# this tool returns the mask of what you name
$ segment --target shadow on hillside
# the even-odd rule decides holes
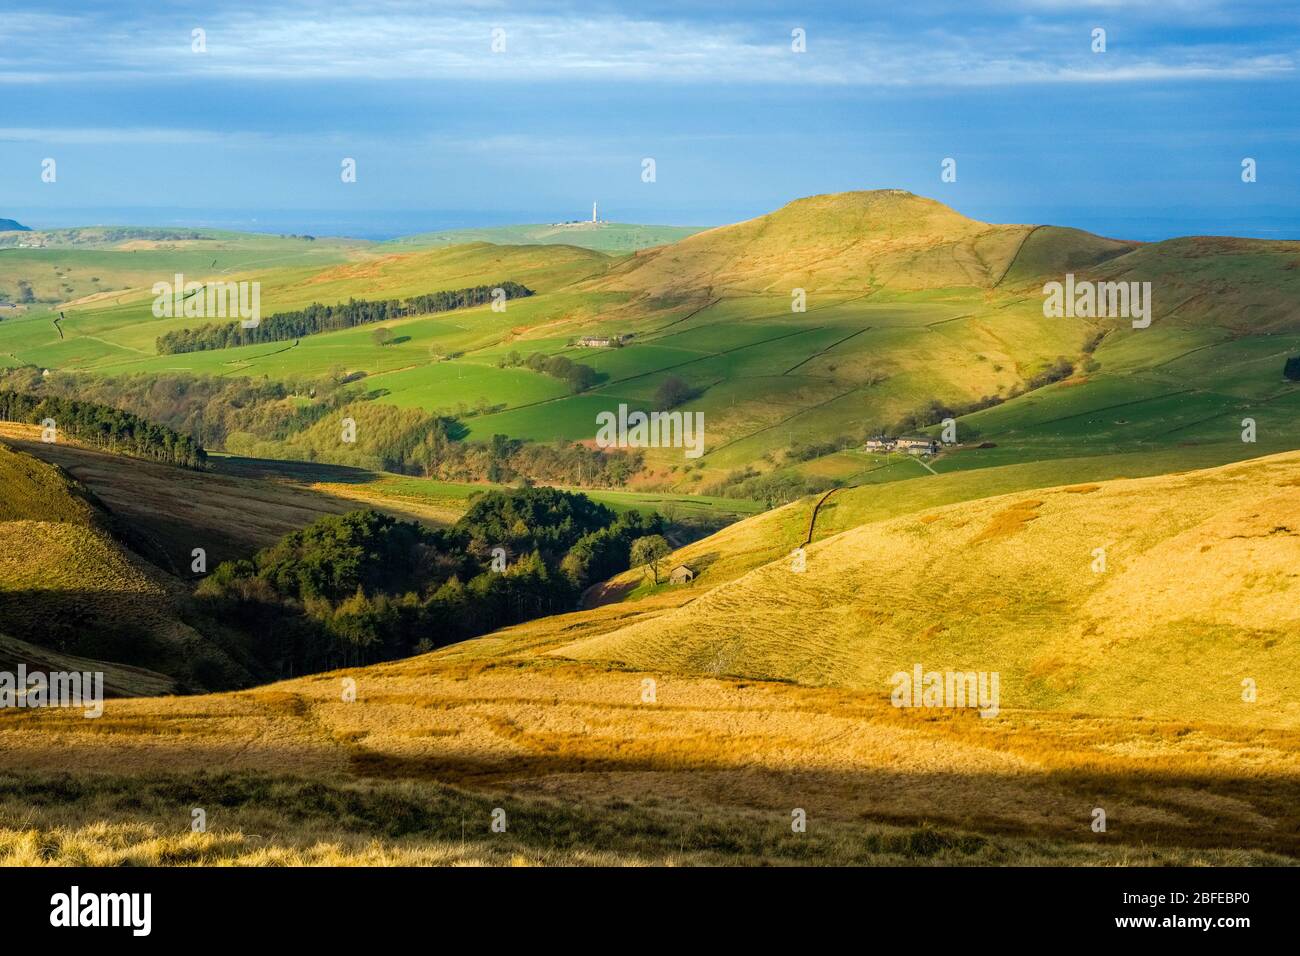
[[[382,476],[371,470],[357,467],[316,462],[249,458],[225,455],[211,459],[212,469],[215,473],[245,478],[348,484],[366,484],[374,481]]]
[[[800,806],[861,806],[846,819],[902,826],[942,825],[980,834],[1098,844],[1262,850],[1300,858],[1300,812],[1294,800],[1295,780],[1287,778],[1230,778],[1222,776],[1151,772],[1124,774],[1078,770],[1047,770],[1031,776],[982,773],[925,773],[876,769],[848,772],[813,767],[807,770],[726,764],[664,752],[651,757],[532,754],[514,758],[464,754],[452,759],[411,757],[355,748],[348,765],[358,776],[387,780],[425,780],[493,791],[527,782],[530,790],[539,778],[591,775],[655,774],[673,794],[694,790],[693,798],[709,802],[716,793],[728,793],[727,803],[762,809],[772,800],[788,815],[780,796],[797,794]],[[1051,815],[1050,804],[1059,799],[1079,805],[1078,819]],[[1091,807],[1110,807],[1105,834],[1091,831]],[[609,777],[590,788],[593,793],[608,794]],[[652,793],[655,784],[644,782],[634,788],[640,794]],[[1207,811],[1210,802],[1234,810]],[[912,803],[914,808],[899,808],[899,802]]]
[[[705,741],[689,738],[635,748],[641,738],[611,739],[605,751],[569,739],[570,752],[536,750],[513,753],[451,745],[441,756],[372,750],[354,738],[324,737],[298,694],[237,696],[143,713],[110,710],[92,727],[73,715],[55,712],[0,713],[0,729],[31,730],[31,745],[0,751],[0,769],[39,775],[41,768],[130,773],[120,781],[128,793],[155,792],[187,799],[216,766],[236,771],[250,782],[246,795],[232,794],[221,805],[267,808],[276,790],[264,784],[289,766],[316,777],[307,784],[320,791],[319,773],[345,768],[368,788],[416,781],[402,793],[452,793],[468,801],[512,799],[512,831],[526,840],[551,841],[560,835],[554,827],[524,825],[530,794],[547,793],[546,806],[581,812],[602,808],[599,827],[577,823],[568,834],[596,848],[646,834],[656,808],[672,806],[713,830],[745,813],[746,845],[732,850],[762,852],[761,844],[789,830],[790,807],[805,807],[813,819],[844,825],[847,838],[871,841],[870,825],[943,828],[995,842],[999,836],[1029,840],[1050,863],[1062,851],[1056,841],[1081,847],[1174,847],[1266,851],[1300,858],[1300,819],[1294,774],[1241,775],[1163,768],[1138,758],[1123,768],[1023,766],[1003,773],[878,766],[852,769],[817,759],[725,759],[729,734]],[[1092,807],[1107,809],[1107,830],[1099,834],[1091,830]],[[59,752],[43,751],[41,730],[59,734]],[[367,829],[363,822],[331,809],[350,828]],[[58,798],[71,803],[83,797],[75,788]],[[122,765],[121,746],[131,745],[129,768]],[[435,832],[441,823],[429,818],[418,828]],[[367,790],[348,785],[357,800]],[[915,757],[926,761],[924,740]]]
[[[50,590],[17,589],[0,591],[0,633],[42,650],[110,664],[147,670],[179,681],[178,691],[220,690],[248,686],[255,678],[206,635],[188,628],[185,622],[191,615],[184,602],[162,593],[80,589]]]
[[[175,663],[175,651],[154,631],[161,620],[158,615],[167,610],[166,598],[161,595],[85,590],[0,590],[0,632],[28,643],[57,652],[161,671]]]
[[[639,581],[608,581],[592,585],[582,596],[579,603],[581,610],[587,610],[621,601],[638,586]]]

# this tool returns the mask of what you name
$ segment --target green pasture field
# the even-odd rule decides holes
[[[560,224],[540,224],[448,230],[417,234],[396,239],[384,244],[387,248],[404,251],[411,249],[478,242],[511,245],[546,244],[565,244],[615,254],[625,253],[674,242],[701,231],[708,227],[576,222]]]
[[[436,235],[383,244],[314,243],[273,237],[206,240],[172,248],[1,250],[0,278],[26,268],[75,263],[78,270],[156,281],[179,271],[199,277],[217,260],[216,274],[255,276],[262,284],[262,314],[351,298],[389,298],[505,280],[519,281],[538,291],[498,312],[482,307],[385,323],[393,340],[379,346],[371,325],[284,342],[178,355],[155,355],[155,339],[166,331],[200,324],[193,319],[154,319],[147,288],[70,307],[60,336],[49,314],[33,312],[0,321],[0,363],[105,372],[170,372],[277,379],[358,373],[373,400],[400,407],[461,416],[473,440],[500,434],[532,440],[591,441],[600,411],[654,410],[656,392],[673,375],[698,392],[680,410],[705,416],[706,455],[694,464],[678,449],[647,449],[647,460],[698,485],[749,466],[783,468],[782,450],[795,445],[856,439],[938,399],[954,404],[1005,395],[1062,356],[1077,363],[1074,377],[960,419],[958,437],[967,446],[932,463],[938,473],[1033,461],[1220,445],[1219,457],[1238,455],[1242,417],[1258,421],[1257,453],[1300,445],[1291,386],[1280,379],[1284,358],[1300,352],[1300,333],[1244,336],[1205,323],[1164,321],[1142,330],[1112,323],[1088,366],[1081,350],[1102,326],[1084,321],[1043,319],[1040,298],[1022,290],[996,294],[965,288],[856,292],[808,290],[807,312],[793,313],[788,295],[700,291],[690,296],[638,296],[602,286],[601,278],[621,260],[575,243],[552,244],[532,227],[519,227],[461,245]],[[858,462],[852,450],[794,466],[801,475],[853,483],[924,477],[917,461]],[[536,352],[560,354],[597,370],[597,386],[574,396],[562,381],[521,367],[497,367]],[[633,334],[623,348],[582,348],[574,344],[582,334]]]

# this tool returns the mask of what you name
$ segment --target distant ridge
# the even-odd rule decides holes
[[[611,254],[623,254],[672,243],[703,231],[703,227],[652,225],[607,222],[574,221],[570,222],[461,229],[419,234],[392,240],[391,245],[420,248],[478,242],[508,245],[558,244],[571,245]]]
[[[30,228],[12,219],[0,218],[0,232],[13,231],[19,231],[28,232],[32,231]]]

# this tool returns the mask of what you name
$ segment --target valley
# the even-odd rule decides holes
[[[0,246],[0,290],[34,289],[37,299],[0,321],[4,388],[119,407],[204,444],[207,463],[189,470],[68,439],[44,442],[39,420],[0,423],[0,663],[104,668],[110,699],[101,720],[58,711],[0,711],[0,862],[64,864],[516,864],[1293,865],[1300,856],[1300,701],[1295,638],[1300,591],[1300,384],[1283,373],[1300,348],[1300,243],[1201,237],[1142,244],[1057,227],[984,223],[900,189],[806,197],[749,222],[702,230],[612,225],[604,232],[528,226],[416,236],[385,243],[217,233],[191,238],[71,231],[36,249]],[[518,282],[534,295],[376,323],[227,348],[159,355],[158,338],[203,322],[152,315],[150,284],[179,273],[259,282],[265,314]],[[675,412],[704,415],[704,450],[600,448],[597,417],[620,408],[661,412],[668,394]],[[1151,322],[1045,315],[1043,286],[1068,275],[1095,282],[1151,282]],[[996,717],[961,706],[895,707],[890,677],[914,669],[1000,675]],[[868,452],[868,437],[906,433],[941,441],[935,456]],[[663,534],[662,570],[629,560],[628,542]],[[586,384],[546,371],[557,356],[592,370]],[[208,807],[208,832],[189,832],[192,807]],[[488,829],[497,808],[512,822],[503,833]],[[494,545],[509,563],[486,571]]]

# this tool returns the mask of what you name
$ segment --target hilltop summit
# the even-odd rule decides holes
[[[1032,226],[991,224],[965,217],[942,203],[901,190],[885,189],[816,195],[792,201],[776,211],[751,220],[702,232],[664,248],[646,251],[614,272],[602,285],[615,290],[659,294],[728,289],[740,292],[774,292],[798,287],[823,292],[864,292],[885,286],[902,290],[957,287],[989,288],[1001,278]]]

